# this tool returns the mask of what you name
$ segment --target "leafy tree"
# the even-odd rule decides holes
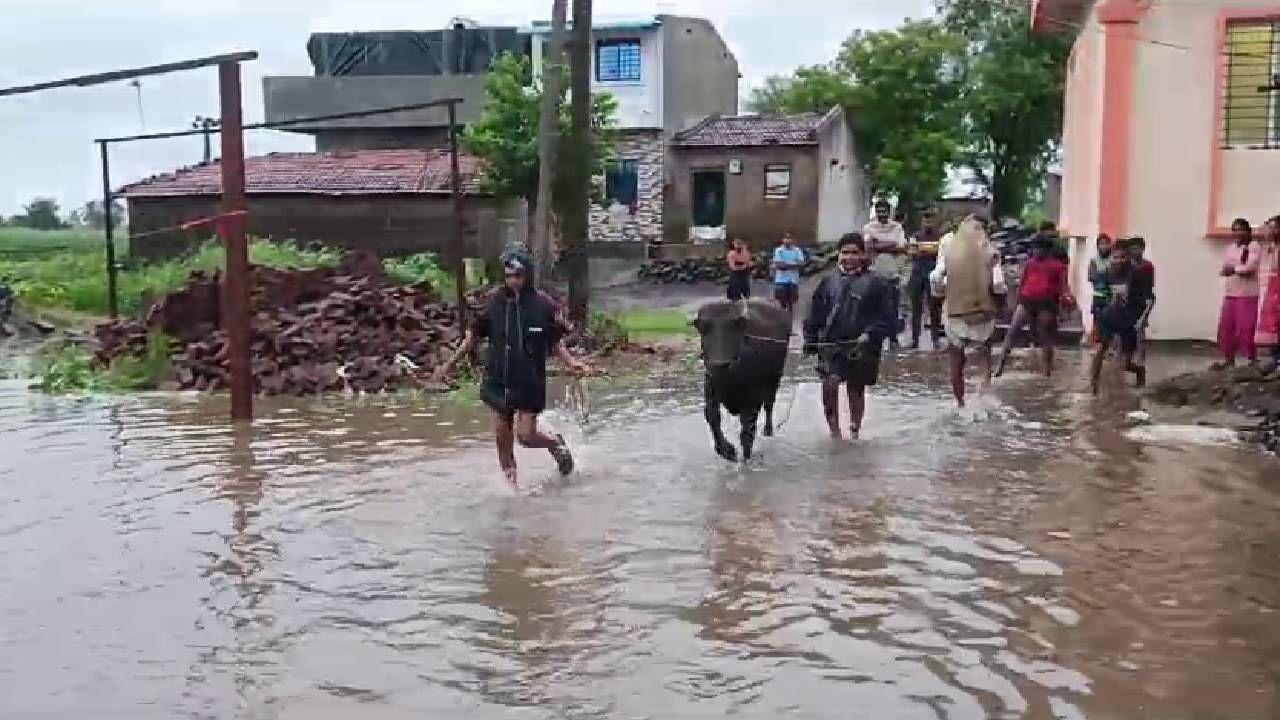
[[[824,113],[836,106],[847,106],[851,103],[852,89],[852,79],[830,66],[819,65],[799,68],[792,77],[774,76],[767,78],[764,85],[753,90],[747,106],[754,112],[765,114],[794,114],[810,112]]]
[[[962,136],[962,120],[957,104],[962,90],[955,72],[955,58],[962,49],[958,38],[933,20],[908,20],[895,30],[854,34],[845,42],[833,66],[835,72],[850,79],[851,87],[847,102],[863,162],[868,166],[877,195],[894,195],[910,220],[922,203],[932,201],[945,190],[948,168],[957,157]]]
[[[992,195],[994,216],[1003,217],[1019,216],[1031,194],[1039,187],[1048,165],[1057,157],[1062,130],[1066,67],[1073,37],[1068,33],[1030,33],[1030,7],[993,0],[939,0],[939,11],[946,29],[963,40],[964,51],[956,58],[963,89],[960,105],[964,116],[964,145],[960,158]]]
[[[482,189],[502,198],[521,198],[528,201],[532,212],[536,205],[539,168],[538,135],[541,88],[532,78],[528,58],[505,54],[495,60],[486,80],[487,102],[481,118],[467,128],[461,138],[465,149],[485,161],[486,167]],[[615,134],[617,103],[611,94],[597,94],[592,97],[592,156],[599,171],[603,171],[604,162],[611,156]],[[561,102],[560,137],[569,137],[569,104]],[[558,186],[553,194],[556,206],[560,207],[562,188]]]
[[[90,200],[78,210],[74,211],[67,217],[70,224],[85,226],[97,230],[105,230],[106,220],[102,202],[98,200]],[[119,227],[123,222],[125,215],[125,209],[122,203],[113,200],[112,207],[112,224],[113,228]]]
[[[13,216],[10,221],[15,225],[42,230],[53,230],[65,228],[67,225],[60,216],[60,207],[55,199],[43,197],[33,199],[29,204],[24,206],[22,214]]]

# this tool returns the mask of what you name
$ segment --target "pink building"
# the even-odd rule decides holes
[[[1073,281],[1078,297],[1088,298],[1086,272],[1097,233],[1146,237],[1149,256],[1157,268],[1157,304],[1151,320],[1151,336],[1160,339],[1211,339],[1215,332],[1221,285],[1217,270],[1233,217],[1246,217],[1257,226],[1280,210],[1280,4],[1203,0],[1035,0],[1034,23],[1039,32],[1079,31],[1069,62],[1064,129],[1064,170],[1060,223],[1067,234],[1085,237],[1072,246]]]

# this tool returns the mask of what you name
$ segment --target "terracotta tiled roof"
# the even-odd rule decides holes
[[[676,134],[672,142],[681,146],[715,146],[719,147],[785,145],[814,145],[818,143],[816,131],[824,117],[817,114],[801,114],[788,116],[710,116],[691,128]]]
[[[248,194],[320,194],[324,195],[373,194],[424,194],[450,192],[450,160],[448,152],[441,150],[402,149],[398,150],[367,150],[327,153],[279,153],[245,158],[246,190]],[[121,192],[127,197],[159,197],[221,194],[221,169],[219,160],[155,176],[124,187]],[[471,194],[479,193],[479,158],[463,154],[459,158],[463,192]]]

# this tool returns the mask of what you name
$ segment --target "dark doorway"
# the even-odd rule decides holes
[[[693,206],[692,210],[694,226],[709,226],[716,227],[724,225],[725,211],[725,173],[719,170],[697,171],[692,172]]]

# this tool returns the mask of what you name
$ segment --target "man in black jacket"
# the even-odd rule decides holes
[[[839,411],[839,386],[846,384],[851,419],[850,432],[852,438],[857,438],[862,426],[865,410],[865,388],[877,383],[883,342],[895,333],[897,316],[893,290],[887,281],[867,269],[864,240],[858,233],[849,233],[840,240],[838,267],[821,280],[814,293],[804,327],[806,354],[818,354],[818,372],[823,381],[823,408],[832,437],[841,438]]]
[[[475,317],[461,346],[452,358],[436,371],[437,379],[448,375],[459,360],[474,353],[481,338],[489,341],[484,381],[481,386],[481,399],[490,408],[494,424],[499,462],[509,482],[515,486],[518,478],[513,444],[517,438],[524,447],[549,450],[562,474],[569,475],[574,467],[573,458],[562,437],[544,434],[538,428],[538,416],[546,407],[546,358],[554,354],[575,374],[584,374],[589,368],[573,357],[561,343],[565,328],[558,308],[549,297],[535,289],[533,261],[523,252],[515,251],[503,255],[505,283],[487,299],[484,310]]]

